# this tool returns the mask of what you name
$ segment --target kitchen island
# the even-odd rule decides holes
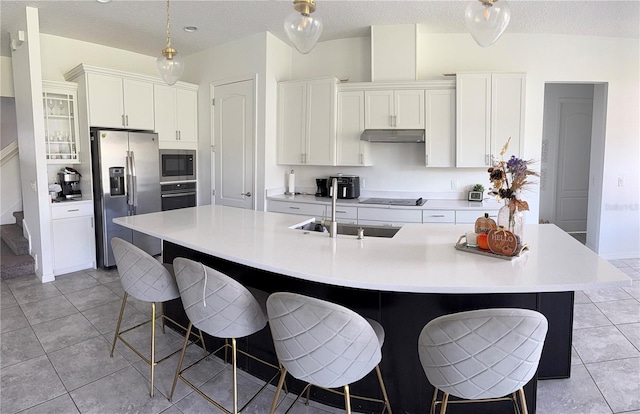
[[[573,291],[578,290],[631,285],[630,278],[552,224],[525,226],[524,238],[531,251],[515,260],[505,260],[459,251],[453,248],[460,235],[473,229],[471,225],[427,224],[407,224],[392,238],[340,236],[332,239],[325,234],[295,230],[304,221],[298,216],[209,205],[191,208],[114,219],[115,223],[164,239],[163,261],[168,262],[179,256],[192,258],[224,272],[248,285],[269,293],[283,290],[303,293],[346,305],[365,316],[380,321],[386,330],[382,367],[392,406],[396,412],[426,412],[430,403],[432,389],[422,371],[417,354],[417,337],[424,324],[440,315],[464,310],[492,307],[514,307],[535,309],[548,316],[550,327],[539,370],[540,378],[561,378],[570,376],[571,335],[573,308]],[[244,346],[266,358],[274,358],[269,332],[265,330],[243,342]],[[535,412],[536,378],[526,388],[530,412]],[[359,388],[377,390],[375,378],[367,378],[352,388],[356,394]],[[167,303],[167,313],[182,313],[181,303]],[[315,398],[332,403],[331,396],[319,392]],[[505,410],[512,410],[511,404],[505,404]]]

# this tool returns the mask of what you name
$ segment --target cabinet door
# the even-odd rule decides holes
[[[90,126],[97,127],[121,128],[125,127],[123,120],[124,114],[124,104],[122,83],[122,79],[118,77],[91,73],[87,75],[88,86],[89,114]]]
[[[155,130],[158,134],[159,142],[175,142],[177,139],[177,129],[176,114],[177,110],[176,105],[176,92],[174,87],[162,85],[154,85],[154,102],[155,124]]]
[[[365,91],[365,129],[388,129],[393,128],[394,122],[394,95],[393,90],[382,90],[378,91]]]
[[[427,167],[455,167],[455,108],[455,90],[427,90],[425,96],[425,107],[426,111],[425,122],[425,159]]]
[[[131,129],[150,130],[154,130],[154,93],[153,84],[149,82],[140,81],[128,79],[123,79],[123,91],[125,115],[125,126]]]
[[[178,88],[176,90],[176,102],[177,100],[176,116],[178,135],[180,143],[188,144],[196,144],[198,140],[197,109],[197,92],[195,91]]]
[[[334,165],[335,161],[335,151],[336,123],[335,119],[336,103],[336,81],[333,79],[322,79],[324,80],[311,81],[307,82],[307,107],[306,138],[305,146],[306,150],[305,164],[314,165]]]
[[[95,261],[95,238],[93,226],[93,217],[89,216],[81,216],[72,218],[52,220],[52,237],[54,256],[54,273],[57,275],[88,268],[94,267]]]
[[[305,152],[304,143],[306,128],[306,82],[292,82],[280,83],[279,87],[278,106],[278,164],[297,165],[304,163]]]
[[[424,90],[396,90],[394,93],[394,117],[395,115],[393,127],[401,129],[425,129],[425,112],[424,101],[425,97]]]
[[[492,81],[491,104],[491,146],[493,155],[498,156],[502,147],[511,136],[507,153],[503,156],[507,159],[512,155],[522,158],[524,127],[525,75],[520,73],[515,74],[492,74]]]
[[[297,203],[295,202],[270,200],[268,203],[268,212],[276,212],[307,216],[312,217],[316,216],[316,219],[324,219],[325,215],[325,205],[321,204],[301,203]]]
[[[456,79],[456,133],[457,137],[456,154],[456,167],[484,167],[489,165],[491,152],[490,144],[491,100],[491,74],[457,74]]]
[[[369,154],[369,149],[370,143],[361,140],[361,135],[364,128],[364,92],[360,91],[338,93],[337,128],[337,137],[336,141],[337,151],[337,165],[342,166],[356,166],[371,165]]]

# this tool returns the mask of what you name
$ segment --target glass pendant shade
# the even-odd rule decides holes
[[[468,4],[465,13],[465,21],[467,27],[475,41],[482,47],[486,47],[495,43],[504,32],[508,25],[510,20],[510,8],[505,0],[475,0]]]
[[[322,32],[323,26],[321,19],[305,13],[300,13],[296,11],[287,16],[284,23],[284,28],[287,35],[298,51],[303,54],[308,54],[313,48],[317,42]]]
[[[176,51],[176,53],[171,54],[171,58],[167,57],[163,50],[163,54],[157,59],[156,63],[158,72],[162,79],[169,85],[174,85],[178,80],[181,76],[184,70],[184,64]]]

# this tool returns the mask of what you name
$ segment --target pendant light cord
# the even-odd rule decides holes
[[[167,47],[169,48],[171,47],[170,28],[170,9],[169,0],[167,0],[166,12],[167,16],[167,27],[166,31],[167,37]]]

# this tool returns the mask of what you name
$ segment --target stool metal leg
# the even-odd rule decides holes
[[[281,373],[279,381],[277,386],[272,404],[270,411],[270,414],[274,414],[276,409],[279,397],[281,391],[287,374],[287,370],[284,367],[280,366],[281,370]]]
[[[123,316],[123,313],[125,308],[128,295],[127,291],[126,293],[125,291],[123,298],[119,316],[118,319],[111,350],[110,357],[113,357],[113,355],[115,348],[117,339],[120,332],[120,328]]]
[[[383,395],[385,408],[387,410],[389,414],[392,414],[392,410],[389,401],[387,392],[381,373],[379,366],[380,365],[376,365],[375,370],[376,368],[376,373],[378,378],[381,390]],[[386,410],[383,410],[383,414],[384,412]]]
[[[521,388],[519,390],[521,409],[522,407],[522,413],[524,414],[528,414],[528,410],[524,390],[525,389]]]
[[[151,320],[151,343],[150,366],[150,396],[153,397],[154,391],[154,382],[155,364],[156,366],[155,357],[155,324],[156,306],[156,302],[151,302],[152,313]]]
[[[235,338],[231,338],[232,348],[232,366],[233,388],[233,413],[238,414],[238,405],[237,384],[237,350],[236,346],[237,346]]]
[[[184,358],[185,352],[188,344],[191,331],[193,323],[189,322],[182,350],[179,359],[171,390],[170,394],[168,398],[169,402],[171,402],[173,394],[175,390],[178,378],[179,377]]]
[[[446,412],[449,395],[450,394],[445,392],[443,393],[442,406],[440,412],[440,414],[445,414]]]
[[[345,409],[346,414],[351,414],[350,394],[349,391],[349,386],[348,384],[344,386]]]

